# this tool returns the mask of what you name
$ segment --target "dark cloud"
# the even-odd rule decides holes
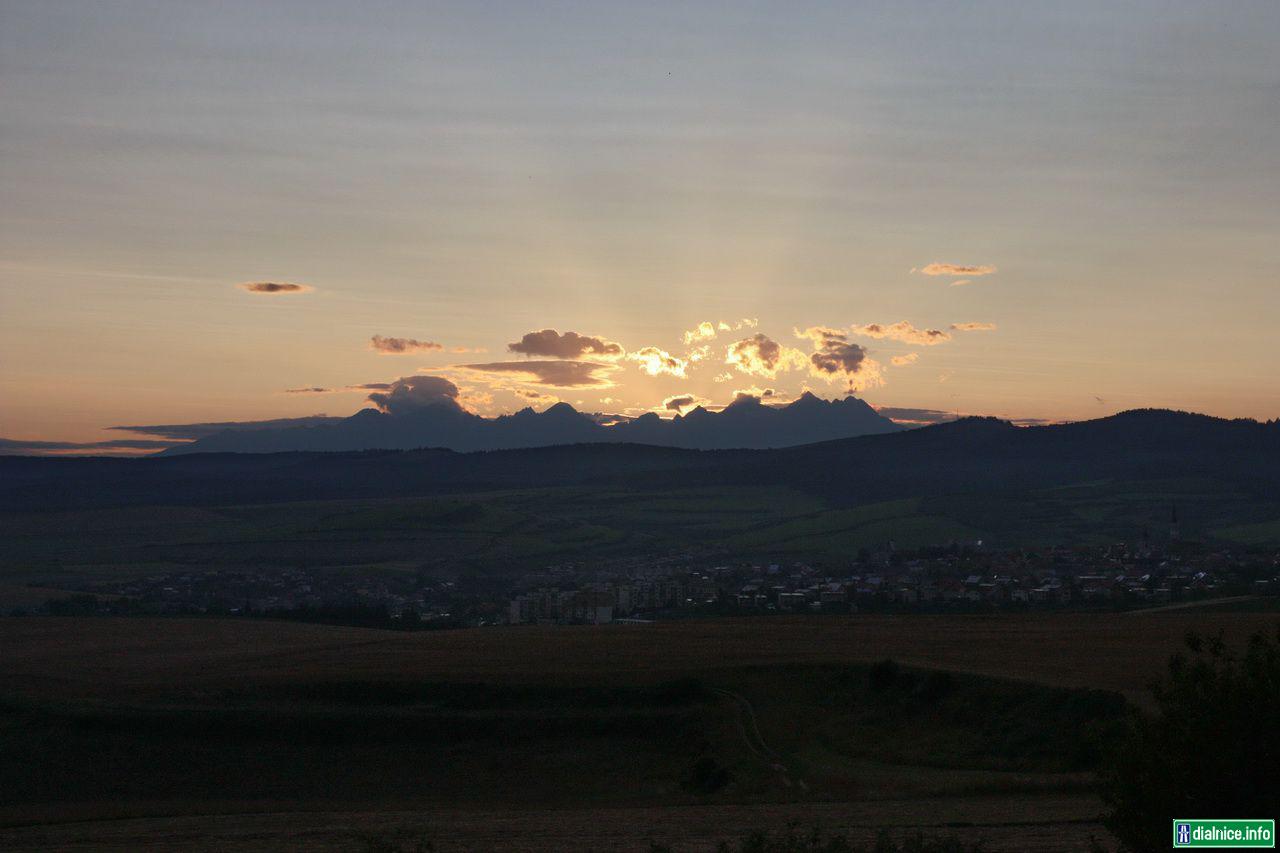
[[[664,399],[664,409],[671,411],[679,411],[694,404],[695,398],[691,395],[681,395]]]
[[[682,394],[666,398],[663,402],[663,408],[668,411],[673,411],[678,413],[682,413],[686,410],[694,408],[700,405],[705,405],[709,401],[691,394]]]
[[[781,346],[762,332],[752,336],[732,343],[726,349],[726,364],[736,367],[742,373],[770,378],[774,378],[777,371],[804,367],[805,357],[801,351]]]
[[[484,373],[508,375],[520,381],[555,387],[611,387],[613,383],[607,378],[607,374],[617,369],[615,365],[583,361],[557,361],[530,360],[526,361],[499,362],[458,365],[462,369]]]
[[[126,452],[133,451],[162,450],[185,442],[157,440],[129,439],[90,442],[35,441],[8,439],[0,438],[0,455],[43,455],[106,452]]]
[[[444,345],[430,341],[424,341],[411,338],[387,337],[375,335],[371,338],[370,348],[382,354],[406,354],[424,351],[439,351],[444,349]]]
[[[736,389],[734,392],[735,398],[742,395],[766,399],[774,399],[779,395],[775,388],[762,388],[754,385],[746,389]]]
[[[798,336],[813,341],[814,351],[809,358],[812,374],[833,382],[840,377],[847,380],[851,388],[855,386],[865,388],[883,383],[879,363],[869,358],[866,349],[860,345],[848,341],[844,331],[823,327],[811,327],[801,332],[796,332]]]
[[[810,360],[815,369],[822,373],[832,374],[836,373],[855,374],[859,372],[867,357],[866,350],[859,345],[843,341],[829,341],[811,355]]]
[[[956,413],[947,411],[922,408],[896,407],[879,407],[876,412],[899,423],[917,425],[940,423],[955,420],[960,416]]]
[[[255,421],[152,425],[120,425],[108,427],[109,430],[122,431],[177,440],[195,440],[226,431],[251,431],[256,430],[312,426],[340,421],[342,418],[323,415],[313,415],[295,418],[285,418]]]
[[[392,383],[364,383],[360,384],[334,388],[318,386],[285,389],[284,393],[291,394],[331,394],[370,391],[387,390],[392,387]]]
[[[367,399],[388,414],[397,415],[432,405],[446,405],[458,408],[457,398],[460,390],[454,383],[442,377],[422,375],[403,377],[390,384],[389,390],[370,393]]]
[[[293,283],[263,282],[248,282],[240,285],[241,288],[251,293],[270,295],[294,294],[312,291],[310,286]]]
[[[520,341],[508,344],[509,351],[529,356],[540,356],[570,360],[590,356],[609,358],[620,358],[625,354],[621,345],[593,336],[586,336],[570,331],[561,334],[552,328],[525,334]]]
[[[781,346],[761,332],[749,338],[738,341],[729,346],[727,352],[727,363],[733,364],[745,373],[773,373],[781,355]]]

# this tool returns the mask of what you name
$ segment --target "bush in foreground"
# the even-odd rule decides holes
[[[1189,654],[1178,654],[1171,660],[1167,679],[1154,687],[1158,713],[1153,716],[1135,716],[1104,780],[1104,796],[1112,810],[1105,823],[1126,848],[1137,853],[1169,849],[1171,819],[1183,817],[1273,818],[1280,791],[1280,628],[1273,640],[1260,633],[1251,638],[1242,657],[1232,653],[1219,638],[1205,639],[1193,633],[1185,638]]]

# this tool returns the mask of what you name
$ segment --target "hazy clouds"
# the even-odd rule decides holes
[[[852,332],[858,335],[881,339],[889,339],[912,345],[923,346],[933,346],[951,340],[951,334],[939,329],[919,329],[907,321],[900,321],[892,324],[878,324],[856,325],[852,327]]]
[[[370,348],[380,353],[387,354],[404,354],[429,351],[440,351],[444,349],[444,345],[431,341],[425,341],[412,338],[392,337],[386,337],[379,335],[373,335],[370,341]]]
[[[607,377],[617,369],[617,365],[585,361],[570,361],[528,360],[457,365],[457,368],[482,374],[490,374],[536,384],[565,388],[584,387],[612,387],[614,383]]]

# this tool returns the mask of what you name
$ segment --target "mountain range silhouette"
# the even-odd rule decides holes
[[[773,449],[700,450],[602,442],[464,453],[441,449],[260,453],[206,453],[142,458],[0,456],[0,509],[24,511],[70,507],[125,505],[208,505],[278,501],[362,498],[570,486],[657,490],[719,486],[762,486],[795,489],[844,505],[931,495],[1010,495],[1031,490],[1121,481],[1198,483],[1199,492],[1239,498],[1260,521],[1274,517],[1273,506],[1280,504],[1280,423],[1222,419],[1168,410],[1135,410],[1100,419],[1058,425],[1021,427],[993,418],[970,418],[921,428]],[[582,427],[580,417],[566,407],[549,416],[513,415],[510,420],[537,417],[540,424],[565,419]],[[744,417],[771,418],[748,403]],[[373,420],[363,412],[353,418]]]
[[[296,451],[347,451],[373,449],[443,448],[460,452],[513,449],[572,444],[629,443],[693,449],[780,448],[842,438],[901,431],[903,427],[878,413],[864,401],[852,396],[828,402],[808,392],[788,405],[767,405],[757,397],[742,394],[720,412],[701,407],[666,420],[651,412],[633,419],[622,418],[606,425],[600,416],[585,415],[562,401],[539,413],[531,408],[489,419],[467,411],[451,400],[387,412],[369,408],[336,422],[268,429],[228,430],[164,451],[163,455],[218,452],[261,453]]]

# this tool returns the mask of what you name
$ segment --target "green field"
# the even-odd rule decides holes
[[[992,548],[1137,541],[1145,530],[1158,542],[1167,537],[1171,509],[1177,507],[1184,535],[1265,548],[1280,543],[1279,509],[1202,480],[1092,483],[1026,493],[963,495],[839,505],[789,489],[750,487],[626,491],[572,488],[494,492],[444,497],[287,503],[209,508],[127,508],[45,513],[11,513],[0,517],[0,579],[23,583],[58,582],[70,577],[123,577],[184,568],[297,567],[504,572],[568,561],[600,563],[681,553],[728,559],[800,559],[841,568],[864,548],[875,550],[890,541],[903,548],[982,540]]]

